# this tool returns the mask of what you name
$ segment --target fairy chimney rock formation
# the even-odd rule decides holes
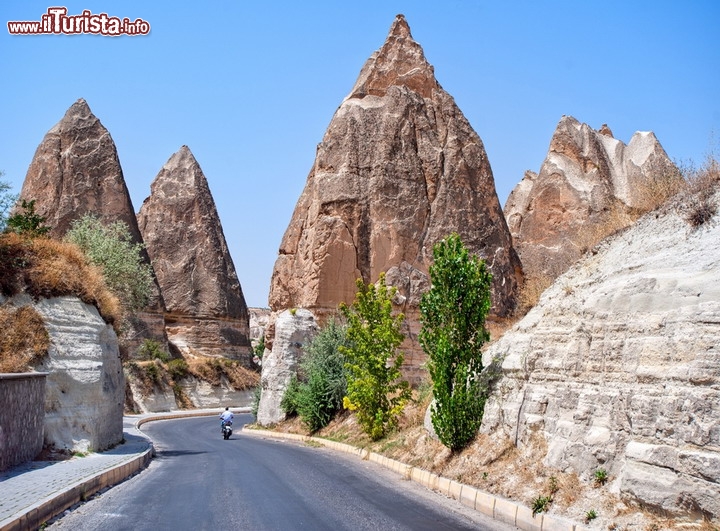
[[[164,165],[151,185],[151,194],[143,203],[138,216],[138,222],[159,282],[167,309],[166,318],[168,338],[183,354],[234,357],[250,363],[249,323],[248,310],[207,181],[199,165],[188,147],[183,145]]]
[[[280,246],[271,282],[270,305],[275,312],[294,307],[308,308],[320,317],[335,310],[340,302],[352,303],[356,290],[355,281],[376,282],[381,272],[388,272],[388,283],[399,284],[409,327],[405,332],[413,339],[417,331],[417,301],[421,290],[428,286],[427,273],[435,243],[456,231],[469,249],[488,261],[494,277],[492,302],[494,314],[505,315],[512,309],[521,268],[495,191],[491,168],[482,142],[451,97],[438,83],[420,45],[414,41],[404,17],[398,14],[383,46],[368,59],[349,95],[342,101],[317,149],[316,158]],[[406,363],[419,365],[423,359],[408,359],[406,348]]]
[[[630,211],[644,208],[653,182],[677,178],[676,170],[654,134],[650,132],[636,132],[627,145],[614,137],[606,123],[597,131],[570,116],[563,116],[554,132],[547,156],[538,174],[529,171],[508,197],[504,211],[513,239],[513,244],[520,257],[525,275],[531,277],[555,279],[582,255],[586,240],[592,240],[592,232],[605,223],[612,223],[611,216],[619,211]]]
[[[46,218],[45,224],[50,227],[52,236],[62,237],[70,227],[72,222],[89,213],[106,222],[122,221],[127,224],[135,242],[142,241],[129,194],[125,182],[114,142],[108,131],[91,111],[85,99],[78,99],[67,111],[61,120],[49,130],[38,147],[28,170],[20,195],[21,199],[34,200],[36,212]]]
[[[78,99],[66,112],[62,119],[49,130],[36,150],[26,175],[20,195],[20,199],[35,200],[35,211],[44,218],[52,237],[62,238],[74,222],[87,214],[93,215],[106,224],[120,221],[126,224],[134,243],[142,243],[142,239],[115,145],[109,132],[92,112],[84,99]],[[133,352],[144,338],[152,338],[165,344],[166,340],[162,318],[164,304],[157,284],[153,283],[150,300],[145,310],[130,318],[129,327],[121,341],[121,349],[125,352]],[[143,250],[143,258],[149,262],[149,258]]]

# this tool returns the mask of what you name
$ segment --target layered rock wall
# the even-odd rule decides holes
[[[547,290],[535,308],[486,352],[486,363],[494,356],[503,357],[503,375],[487,405],[482,431],[495,437],[507,437],[525,451],[531,451],[529,442],[535,433],[545,438],[548,449],[544,464],[591,479],[596,469],[605,468],[611,477],[611,489],[632,500],[671,514],[720,515],[720,296],[720,226],[716,219],[695,229],[686,220],[681,202],[640,219],[638,223],[573,266]]]
[[[0,472],[7,469],[34,459],[41,451],[43,446],[45,393],[46,373],[21,373],[19,374],[0,374]]]

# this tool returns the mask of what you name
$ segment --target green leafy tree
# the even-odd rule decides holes
[[[66,235],[65,239],[79,246],[89,258],[90,262],[102,268],[107,284],[120,300],[124,308],[130,312],[138,311],[147,305],[151,294],[153,279],[151,267],[142,258],[143,245],[133,243],[129,228],[124,222],[118,221],[104,226],[100,220],[91,215],[86,215],[80,219],[75,221]]]
[[[40,215],[35,212],[35,200],[27,200],[23,199],[21,203],[22,212],[12,215],[7,220],[5,230],[32,237],[42,236],[48,233],[50,228],[44,225],[46,218]]]
[[[434,262],[429,270],[432,288],[422,297],[420,305],[422,327],[419,337],[420,344],[429,358],[427,365],[433,383],[434,403],[431,409],[432,424],[441,442],[454,451],[464,448],[476,435],[481,423],[487,394],[487,385],[481,373],[483,369],[481,347],[490,339],[484,323],[491,305],[490,292],[492,277],[484,262],[476,256],[470,255],[457,234],[452,234],[434,246],[433,251]]]
[[[347,384],[347,395],[343,401],[345,407],[355,411],[359,422],[365,433],[373,440],[381,439],[389,429],[397,425],[397,419],[411,395],[408,382],[400,379],[400,370],[404,357],[395,351],[405,338],[399,329],[404,318],[402,314],[392,315],[392,299],[397,289],[385,286],[385,275],[381,274],[378,283],[366,285],[358,278],[357,283],[358,290],[353,306],[341,305],[340,310],[348,323],[347,336],[351,346],[341,346],[340,351],[346,356]]]
[[[343,400],[347,390],[347,381],[345,371],[345,358],[340,349],[349,345],[345,327],[332,318],[305,348],[305,355],[300,362],[299,378],[296,382],[296,386],[291,393],[293,403],[290,407],[299,415],[302,421],[309,430],[316,431],[326,426],[343,407]]]
[[[0,232],[4,231],[6,227],[6,224],[9,212],[17,200],[17,196],[11,193],[11,185],[4,181],[0,180]],[[0,171],[0,178],[4,176],[4,173]]]

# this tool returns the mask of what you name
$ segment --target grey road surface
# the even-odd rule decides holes
[[[154,441],[158,454],[145,471],[81,505],[50,525],[47,529],[80,531],[101,530],[333,530],[495,530],[512,529],[464,507],[455,501],[438,495],[375,464],[329,450],[295,443],[246,437],[236,431],[228,441],[222,439],[217,418],[204,417],[150,422],[142,428]],[[253,420],[250,415],[236,416],[235,428]]]

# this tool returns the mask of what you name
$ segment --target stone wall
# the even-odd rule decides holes
[[[47,373],[0,374],[0,471],[4,470],[31,460],[37,456],[42,449],[43,443],[44,408],[46,379]]]

